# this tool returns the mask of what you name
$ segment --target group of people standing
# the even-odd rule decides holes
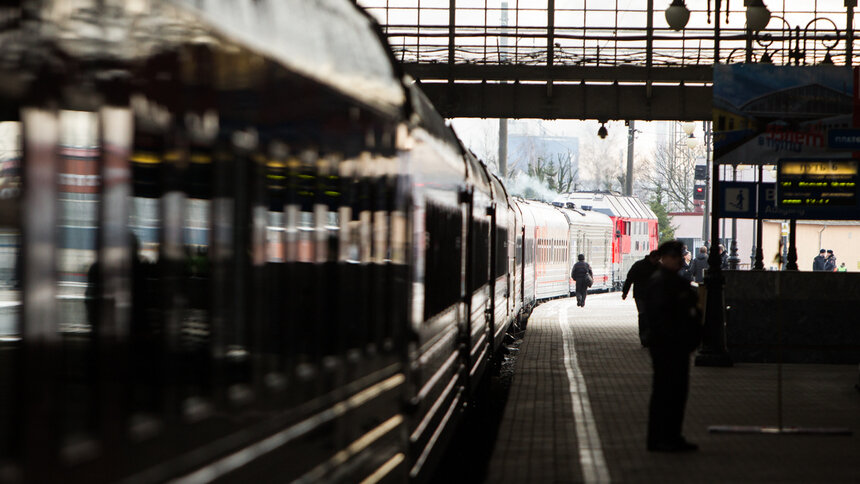
[[[818,256],[813,259],[813,264],[812,271],[839,272],[848,272],[844,262],[837,266],[837,260],[834,254],[833,250],[829,250],[821,249]]]
[[[687,264],[694,277],[702,277],[707,259],[707,250],[701,251],[695,260],[689,265],[685,252],[689,255],[681,241],[672,240],[664,243],[641,260],[634,263],[627,275],[622,292],[622,299],[626,299],[631,287],[639,315],[639,334],[641,346],[648,348],[653,366],[652,393],[649,408],[649,418],[647,436],[647,450],[659,452],[681,452],[698,450],[698,446],[687,441],[682,434],[682,426],[689,385],[690,354],[700,345],[702,334],[701,311],[698,305],[698,296],[684,272]]]
[[[693,281],[701,285],[704,281],[704,272],[709,266],[709,252],[706,246],[699,247],[696,257],[692,258],[691,254],[684,245],[684,259],[682,267],[680,271],[680,275],[689,281]],[[723,270],[728,269],[728,254],[723,245],[719,245],[720,265]]]

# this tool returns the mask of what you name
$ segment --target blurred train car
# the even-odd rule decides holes
[[[0,68],[3,121],[20,126],[21,172],[3,171],[4,186],[24,185],[21,194],[0,199],[2,213],[20,212],[20,218],[2,217],[2,233],[20,234],[22,251],[12,247],[21,284],[3,287],[3,336],[0,346],[0,480],[7,482],[113,482],[293,480],[317,481],[404,480],[421,459],[420,442],[435,442],[438,428],[420,413],[435,404],[436,374],[431,353],[453,362],[455,396],[464,384],[459,357],[460,288],[454,283],[452,339],[425,334],[423,299],[411,298],[414,262],[408,163],[427,165],[443,191],[450,181],[454,212],[463,209],[459,195],[466,176],[463,158],[449,129],[413,114],[400,74],[374,23],[350,1],[326,0],[310,6],[300,0],[160,1],[129,3],[110,0],[99,4],[44,1],[2,11],[12,26],[15,48],[4,48]],[[447,275],[461,281],[461,260],[447,252],[436,260],[455,266]],[[424,136],[430,159],[413,159],[407,153]],[[463,408],[456,400],[437,413],[445,424]],[[101,33],[107,24],[122,32],[105,39]],[[445,144],[453,168],[444,172]],[[408,432],[420,437],[409,447]],[[427,433],[415,432],[426,420]]]
[[[542,202],[528,201],[519,201],[522,210],[531,213],[534,223],[534,296],[537,301],[547,299],[570,296],[569,283],[571,267],[570,262],[569,232],[570,228],[568,220],[563,213],[553,206]]]
[[[607,215],[612,220],[614,235],[612,239],[611,258],[612,274],[611,283],[612,289],[619,289],[633,263],[642,258],[652,250],[656,250],[659,241],[657,217],[649,207],[636,197],[624,196],[608,192],[573,192],[559,196],[552,202],[558,206],[571,206],[588,211],[589,210]]]
[[[536,221],[532,210],[528,208],[528,202],[520,198],[514,198],[512,202],[519,216],[516,218],[518,226],[513,229],[520,233],[521,242],[517,245],[519,257],[516,262],[520,275],[520,281],[518,305],[520,322],[524,322],[537,303],[535,294],[536,264]]]
[[[109,0],[109,17],[81,2],[44,0],[9,13],[29,17],[9,23],[11,29],[27,24],[26,35],[10,35],[14,47],[0,51],[0,122],[14,124],[21,169],[4,168],[0,201],[1,267],[9,282],[0,286],[0,480],[41,482],[278,481],[321,482],[427,481],[511,327],[525,319],[538,302],[570,294],[570,269],[576,253],[585,253],[595,270],[595,289],[607,286],[614,225],[603,214],[511,198],[500,179],[466,149],[414,83],[402,75],[375,23],[350,0],[154,0],[140,4]],[[120,33],[102,39],[106,24]]]
[[[611,262],[612,236],[612,223],[610,218],[603,214],[589,210],[583,210],[572,208],[558,209],[567,217],[569,226],[570,266],[571,270],[576,261],[579,254],[583,254],[593,270],[593,284],[589,291],[606,291],[612,289],[612,266]],[[575,292],[575,285],[571,279],[570,284],[570,293]]]

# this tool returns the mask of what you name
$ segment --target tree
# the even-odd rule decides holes
[[[668,211],[659,198],[653,198],[650,203],[650,207],[657,216],[658,222],[658,228],[659,242],[661,243],[675,238],[675,228],[671,223],[671,217],[668,212]]]
[[[543,156],[538,156],[533,162],[528,164],[527,171],[528,176],[535,178],[543,184],[551,188],[551,185],[550,181],[557,175],[557,170],[551,159],[549,159]]]
[[[553,164],[554,175],[548,178],[547,182],[550,189],[559,193],[568,193],[572,191],[578,178],[578,169],[574,169],[573,162],[573,155],[569,150],[564,153],[557,153],[555,162]]]
[[[692,149],[685,147],[677,147],[672,143],[660,143],[656,148],[651,159],[646,162],[648,166],[641,176],[645,180],[651,191],[665,206],[669,211],[691,211],[693,207],[694,175],[694,167],[699,156],[703,155],[703,147]]]

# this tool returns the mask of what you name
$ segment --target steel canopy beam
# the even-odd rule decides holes
[[[554,84],[551,97],[547,97],[545,84],[446,83],[422,83],[422,89],[444,117],[517,118],[557,119],[656,120],[712,120],[712,88],[708,86],[672,85],[668,86],[651,85],[649,97],[647,85],[589,84]]]
[[[402,63],[403,68],[413,77],[424,81],[453,79],[458,81],[469,80],[540,81],[579,81],[660,82],[680,82],[711,83],[713,78],[713,66],[707,65],[672,67],[621,66],[600,67],[596,66],[546,65],[491,65],[469,64],[427,63]]]

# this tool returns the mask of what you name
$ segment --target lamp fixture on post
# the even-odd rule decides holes
[[[690,12],[683,0],[673,0],[670,6],[666,9],[665,14],[667,22],[670,28],[677,31],[684,29],[688,22],[690,16]]]
[[[597,133],[599,138],[604,139],[608,136],[608,131],[606,127],[605,126],[605,122],[601,121],[601,125]]]
[[[752,31],[756,32],[766,28],[771,18],[771,13],[764,4],[762,0],[745,0],[747,28]]]
[[[686,139],[686,144],[689,149],[695,149],[698,145],[698,141],[691,132]]]
[[[695,123],[692,121],[682,122],[682,128],[685,134],[689,137],[691,137],[695,129]]]

